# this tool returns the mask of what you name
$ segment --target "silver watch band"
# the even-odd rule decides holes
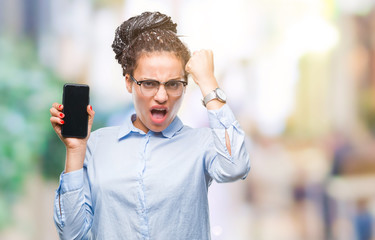
[[[215,90],[206,95],[202,100],[202,104],[206,107],[207,103],[212,100],[215,99],[217,99],[216,88]]]

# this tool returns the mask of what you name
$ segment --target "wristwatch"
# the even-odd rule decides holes
[[[226,103],[226,100],[227,98],[223,90],[219,88],[217,88],[205,96],[202,100],[202,104],[206,107],[207,103],[212,100],[216,99],[220,101],[221,102]]]

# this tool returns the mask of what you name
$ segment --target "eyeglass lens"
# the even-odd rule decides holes
[[[158,82],[160,81],[152,80],[141,81],[141,90],[143,94],[148,96],[152,96],[156,94],[160,87],[160,85],[164,85],[164,87],[168,95],[174,96],[178,96],[182,94],[184,86],[183,81],[171,80],[170,81],[163,83]]]

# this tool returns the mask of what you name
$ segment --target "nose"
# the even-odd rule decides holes
[[[163,103],[167,101],[168,99],[168,95],[164,86],[164,85],[161,84],[159,87],[159,88],[154,97],[155,101],[160,102],[158,103]]]

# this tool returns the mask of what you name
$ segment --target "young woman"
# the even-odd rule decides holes
[[[85,139],[61,137],[61,129],[64,117],[62,104],[54,103],[50,111],[52,126],[66,147],[66,163],[64,172],[60,175],[60,185],[56,192],[54,219],[61,239],[155,239],[159,240],[194,239],[210,239],[210,231],[207,192],[212,179],[218,182],[227,182],[245,178],[249,170],[249,157],[244,144],[244,134],[230,109],[225,103],[226,99],[215,78],[212,52],[208,50],[196,51],[191,57],[187,48],[176,35],[176,24],[166,15],[156,12],[145,12],[126,21],[117,28],[113,45],[116,58],[122,67],[127,91],[132,94],[136,113],[121,126],[103,128],[93,132]],[[188,82],[187,74],[190,74],[202,92],[203,102],[208,111],[210,128],[193,129],[184,125],[177,116]],[[87,111],[89,115],[89,131],[90,133],[95,113],[89,105]]]

